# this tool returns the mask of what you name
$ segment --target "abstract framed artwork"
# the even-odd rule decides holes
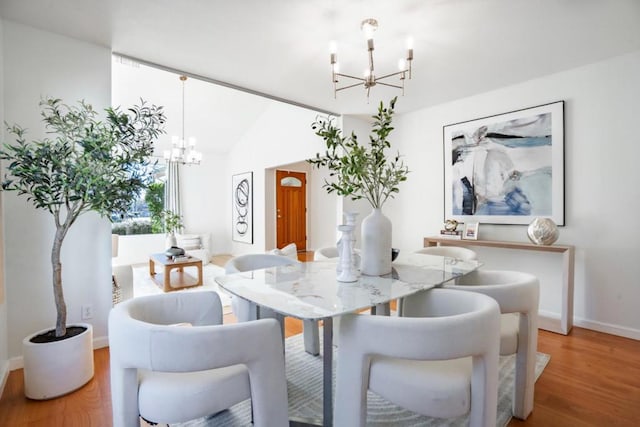
[[[498,224],[528,224],[536,217],[550,218],[558,225],[564,225],[564,101],[552,103],[493,116],[443,126],[444,162],[444,217],[462,222]]]
[[[253,176],[251,171],[245,173],[237,174],[232,176],[232,239],[235,241],[252,244],[253,242]]]

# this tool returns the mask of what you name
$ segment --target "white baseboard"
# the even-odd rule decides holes
[[[622,326],[589,320],[575,317],[574,320],[574,325],[579,327],[609,334],[637,340],[640,340],[640,330]]]
[[[587,329],[609,334],[637,340],[640,340],[640,330],[618,325],[595,321],[577,317],[574,317],[573,321],[573,325]],[[561,322],[559,314],[546,311],[539,311],[538,328],[557,333],[564,334],[561,328]]]
[[[2,397],[8,378],[10,372],[9,365],[9,361],[4,361],[0,367],[0,398]]]
[[[94,337],[93,342],[93,350],[107,347],[109,346],[108,338],[107,336],[104,336],[100,337]]]
[[[24,367],[23,356],[18,356],[10,359],[8,364],[9,368],[9,372],[17,369],[21,369]],[[100,337],[93,337],[93,348],[94,350],[106,347],[109,345],[107,336]]]

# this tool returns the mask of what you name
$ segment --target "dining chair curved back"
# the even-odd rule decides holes
[[[466,261],[475,260],[477,259],[477,255],[475,251],[467,248],[455,246],[429,246],[415,251],[415,253],[420,253],[424,254],[442,256],[464,260]]]
[[[216,413],[251,397],[254,424],[264,426],[288,426],[288,409],[283,347],[280,330],[276,321],[268,319],[240,324],[222,325],[222,308],[219,296],[214,292],[177,292],[133,298],[118,305],[111,310],[109,317],[110,368],[113,423],[115,427],[139,427],[141,417],[155,423],[171,423],[184,422]]]
[[[225,265],[225,272],[229,274],[254,270],[265,268],[300,264],[299,262],[287,256],[271,254],[246,254],[231,259]],[[268,308],[257,307],[254,303],[232,295],[232,310],[239,322],[254,320],[258,318],[274,318],[281,322],[281,328],[284,330],[283,318]],[[306,320],[303,323],[303,334],[306,352],[318,356],[320,347],[319,340],[319,330],[318,323],[314,321]]]
[[[339,252],[337,246],[330,246],[328,247],[323,247],[318,249],[314,251],[314,261],[324,260],[328,259],[337,258],[339,257]]]
[[[366,422],[367,404],[367,390],[371,390],[395,404],[423,415],[444,418],[456,417],[469,413],[470,427],[495,426],[497,410],[499,321],[499,309],[496,301],[484,295],[445,289],[433,289],[419,294],[412,298],[412,314],[416,317],[374,316],[351,314],[342,317],[340,325],[341,343],[338,347],[335,405],[335,426],[364,426]]]
[[[294,265],[299,262],[290,257],[282,255],[268,254],[259,253],[257,254],[246,254],[231,258],[225,265],[225,271],[227,274],[250,271],[264,268],[288,265]]]
[[[455,284],[448,286],[448,288],[482,293],[495,299],[498,303],[502,314],[501,319],[501,330],[500,355],[516,354],[515,384],[514,389],[512,410],[514,417],[525,420],[533,410],[538,327],[539,281],[535,276],[523,272],[499,270],[484,270],[480,269],[458,279]]]

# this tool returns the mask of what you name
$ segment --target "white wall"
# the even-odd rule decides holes
[[[274,101],[246,132],[242,139],[230,153],[227,172],[223,186],[227,190],[223,192],[228,208],[225,223],[226,230],[225,237],[230,243],[227,252],[234,254],[262,252],[268,249],[266,235],[266,206],[273,193],[272,189],[267,195],[267,187],[274,179],[266,177],[274,171],[267,171],[277,166],[302,161],[313,156],[324,148],[322,140],[314,134],[310,126],[317,116],[317,112]],[[254,223],[253,227],[254,241],[253,245],[231,241],[231,175],[253,171],[253,213]],[[311,185],[307,185],[310,192]]]
[[[43,130],[38,103],[43,96],[59,97],[71,104],[83,99],[90,103],[99,111],[110,105],[110,53],[108,49],[6,21],[3,26],[4,80],[4,96],[5,118],[9,123],[17,123],[29,129],[28,138],[43,137]],[[9,324],[8,345],[9,357],[16,359],[14,367],[20,363],[22,339],[29,334],[53,326],[55,322],[55,311],[52,288],[50,253],[55,228],[51,215],[43,211],[37,211],[23,198],[7,192],[4,196],[3,217],[6,247],[5,256],[5,278]],[[111,306],[110,261],[110,223],[91,212],[79,218],[68,234],[62,246],[63,282],[68,313],[68,322],[80,322],[81,304],[92,304],[94,309],[94,337],[99,345],[105,342],[107,314]]]
[[[640,208],[640,166],[640,144],[636,124],[640,115],[640,52],[631,54],[494,91],[400,116],[395,120],[394,143],[404,156],[411,173],[396,199],[385,206],[385,211],[393,220],[395,246],[410,250],[422,247],[422,237],[437,234],[443,223],[443,176],[442,125],[454,123],[565,99],[565,198],[566,226],[560,228],[559,244],[572,244],[576,246],[575,305],[576,325],[640,339],[640,319],[637,308],[640,295],[637,279],[640,275],[640,228],[633,223]],[[559,257],[528,252],[487,249],[478,252],[488,268],[510,268],[530,271],[540,276],[542,282],[541,311],[558,314],[560,306],[560,271]],[[489,225],[480,224],[479,238],[519,241],[527,241],[526,226]]]
[[[143,264],[148,263],[150,254],[162,252],[166,249],[166,238],[165,234],[161,233],[157,234],[121,235],[118,242],[118,256],[112,259],[112,265]]]
[[[231,208],[230,201],[230,186],[225,186],[225,180],[228,175],[227,170],[227,155],[207,153],[199,166],[181,166],[181,200],[185,229],[185,233],[194,234],[210,233],[211,237],[210,247],[212,255],[224,253],[228,253],[229,244],[226,238],[231,221],[226,222]]]
[[[307,191],[309,203],[308,206],[307,227],[308,231],[307,250],[315,250],[324,247],[331,246],[335,246],[339,238],[339,233],[336,226],[343,223],[342,212],[343,199],[335,196],[334,194],[329,195],[322,187],[325,179],[329,178],[329,172],[324,168],[322,169],[312,169],[308,176],[307,187]]]
[[[8,331],[8,326],[7,303],[4,275],[5,270],[4,253],[4,230],[2,216],[3,194],[0,192],[0,397],[9,374]],[[4,64],[3,57],[4,59],[3,36],[3,30],[4,22],[0,18],[0,100],[4,97],[3,73]],[[4,103],[0,103],[0,123],[4,123]],[[4,176],[4,171],[0,167],[0,175]]]

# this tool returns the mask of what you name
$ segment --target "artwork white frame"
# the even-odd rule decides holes
[[[536,217],[549,217],[559,226],[564,225],[564,100],[553,103],[443,126],[444,173],[444,218],[454,219],[460,222],[479,222],[493,224],[528,224]]]
[[[253,172],[247,172],[238,174],[232,176],[232,239],[235,241],[249,244],[253,244]]]

